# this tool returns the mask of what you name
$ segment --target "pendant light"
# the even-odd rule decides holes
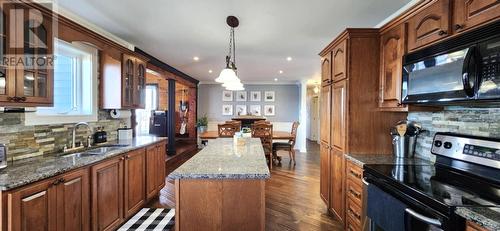
[[[235,57],[235,41],[234,30],[239,24],[239,20],[234,16],[228,16],[226,20],[227,24],[231,27],[230,30],[229,51],[226,57],[226,66],[220,73],[219,77],[215,79],[216,82],[224,84],[222,86],[229,90],[233,91],[238,90],[244,90],[243,85],[240,80],[237,76],[237,71]]]

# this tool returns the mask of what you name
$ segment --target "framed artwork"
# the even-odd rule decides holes
[[[259,116],[261,116],[261,105],[251,105],[250,108],[250,115]]]
[[[236,101],[242,102],[247,101],[247,91],[238,91],[236,94]]]
[[[232,116],[233,114],[233,105],[223,105],[222,108],[222,115],[227,116]]]
[[[275,91],[265,91],[264,96],[265,101],[268,102],[274,102],[275,100]]]
[[[264,105],[264,115],[267,116],[275,116],[275,106],[273,105]]]
[[[250,101],[258,102],[261,101],[261,92],[259,91],[251,91],[250,94]]]
[[[247,105],[236,105],[236,115],[240,116],[245,115],[247,115]]]
[[[222,101],[229,102],[233,101],[233,91],[228,91],[224,90],[222,96]]]

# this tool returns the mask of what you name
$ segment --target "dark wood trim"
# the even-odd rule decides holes
[[[173,79],[168,79],[168,101],[167,122],[167,128],[168,146],[167,151],[168,155],[174,155],[176,154],[175,147],[175,127],[176,109],[175,111],[176,103],[175,95],[176,85],[176,81]]]

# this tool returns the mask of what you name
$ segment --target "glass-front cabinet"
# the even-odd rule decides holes
[[[9,62],[3,62],[0,66],[0,106],[51,106],[53,103],[53,46],[52,23],[50,15],[44,15],[41,13],[37,17],[25,4],[2,4],[2,9],[0,34],[2,44],[0,45],[1,49],[2,60],[9,60]],[[8,32],[13,31],[13,26],[21,27],[22,33],[11,34]],[[22,20],[22,23],[18,22],[13,22],[10,20]]]
[[[123,54],[122,66],[122,109],[136,109],[145,107],[146,68],[146,62],[136,57],[127,54]]]

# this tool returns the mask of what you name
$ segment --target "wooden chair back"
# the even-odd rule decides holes
[[[255,124],[270,124],[272,123],[266,120],[258,120],[253,123]]]
[[[266,155],[271,155],[272,153],[272,143],[273,125],[271,124],[257,124],[253,123],[251,131],[252,137],[259,138],[260,138],[262,144]]]
[[[296,139],[298,127],[301,124],[297,121],[294,121],[292,125],[292,129],[291,134],[293,138],[289,140],[289,143],[291,146],[293,148],[296,142]]]
[[[242,125],[241,121],[231,120],[229,121],[224,122],[227,124],[233,124],[235,126],[236,132],[242,131],[241,130],[241,125]]]
[[[224,124],[218,124],[218,136],[222,138],[229,138],[234,136],[236,131],[236,127],[234,124],[226,123]]]

